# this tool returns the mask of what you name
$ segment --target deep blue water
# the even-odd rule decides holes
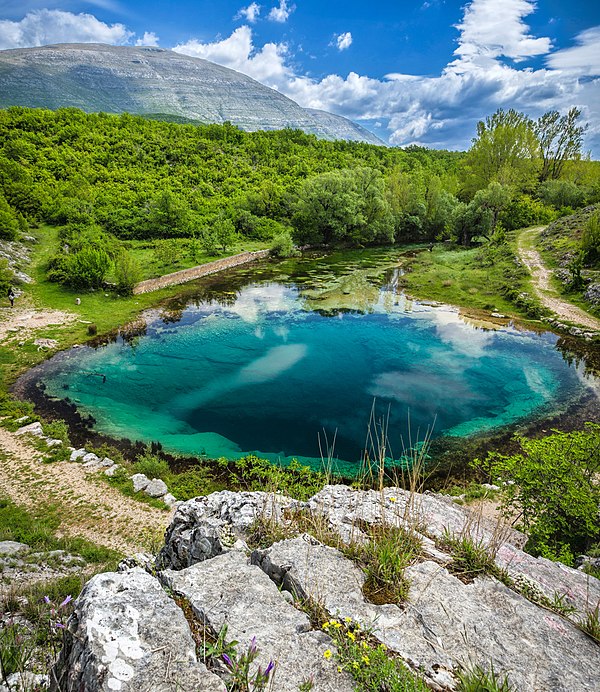
[[[237,457],[253,452],[274,460],[295,457],[317,463],[335,434],[335,457],[353,463],[362,457],[373,402],[379,416],[389,416],[389,439],[392,456],[398,457],[408,439],[408,416],[413,441],[433,426],[433,435],[464,436],[550,415],[580,396],[587,383],[579,370],[563,361],[554,335],[520,331],[513,328],[482,329],[463,319],[455,309],[409,302],[397,287],[397,272],[382,283],[355,269],[339,277],[334,272],[321,279],[315,274],[305,277],[305,283],[287,280],[254,281],[231,292],[221,291],[217,300],[197,300],[175,314],[157,312],[148,316],[146,333],[133,339],[120,338],[102,347],[73,349],[47,369],[44,379],[48,395],[70,399],[85,413],[93,415],[98,430],[113,436],[161,442],[166,449],[187,454]]]

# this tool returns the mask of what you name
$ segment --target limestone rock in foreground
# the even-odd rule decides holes
[[[438,495],[427,493],[410,493],[399,488],[386,488],[382,493],[374,491],[358,491],[340,485],[326,487],[310,499],[305,505],[312,511],[325,515],[331,528],[339,532],[343,539],[348,542],[361,537],[362,533],[358,527],[365,524],[407,525],[422,528],[435,538],[442,538],[446,532],[456,536],[467,536],[491,548],[496,554],[495,561],[500,568],[507,570],[513,579],[527,581],[552,600],[556,594],[564,598],[582,614],[594,609],[600,601],[600,580],[564,565],[541,558],[536,558],[522,551],[526,538],[523,534],[507,526],[499,526],[483,519],[472,510],[446,501]]]
[[[352,680],[345,672],[338,672],[336,662],[326,660],[323,655],[327,649],[335,649],[330,638],[322,631],[312,630],[308,617],[288,603],[276,586],[260,568],[250,564],[242,551],[231,551],[179,571],[166,570],[159,577],[170,589],[188,599],[197,618],[218,634],[224,624],[228,624],[227,639],[238,640],[237,654],[247,651],[254,637],[259,651],[259,656],[255,664],[265,669],[271,659],[276,665],[271,689],[281,692],[297,692],[301,684],[309,679],[314,679],[314,692],[341,692],[353,690]]]
[[[409,567],[405,572],[411,580],[409,602],[403,610],[394,604],[377,606],[365,601],[362,591],[364,577],[361,571],[337,551],[305,536],[275,543],[269,550],[255,552],[252,559],[276,581],[301,596],[310,596],[319,601],[332,616],[349,617],[364,627],[370,627],[377,638],[416,669],[423,669],[429,681],[439,684],[453,670],[478,664],[487,670],[492,662],[495,672],[508,675],[512,683],[520,692],[546,690],[557,692],[597,690],[595,675],[600,659],[599,647],[569,622],[554,613],[540,608],[492,578],[478,578],[471,584],[465,584],[434,562],[426,561]]]
[[[73,616],[69,620],[62,651],[51,676],[51,690],[63,692],[141,692],[148,689],[157,692],[225,692],[225,684],[197,660],[194,643],[184,614],[165,593],[156,579],[139,568],[122,573],[103,573],[92,578],[77,599]]]
[[[183,503],[179,506],[165,535],[165,545],[158,555],[157,564],[159,568],[182,569],[220,554],[247,530],[258,516],[272,517],[281,522],[284,509],[298,503],[289,498],[265,492],[242,492],[220,491],[207,496],[198,497]]]

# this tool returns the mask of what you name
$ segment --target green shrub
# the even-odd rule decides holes
[[[600,468],[600,424],[587,423],[583,430],[566,433],[557,432],[539,439],[517,438],[521,448],[519,453],[507,456],[491,452],[484,462],[477,460],[475,466],[486,471],[493,480],[500,479],[507,484],[503,502],[506,508],[520,513],[523,529],[530,535],[526,549],[533,554],[572,564],[573,555],[584,553],[587,547],[600,538],[600,519],[598,515],[600,488],[596,481]]]
[[[586,261],[593,262],[600,260],[600,212],[598,211],[591,215],[584,227],[581,238],[581,249]]]
[[[580,187],[571,181],[558,179],[556,180],[548,180],[540,184],[537,191],[537,195],[544,204],[553,206],[554,208],[559,209],[566,207],[575,208],[582,206],[585,202],[585,191]]]
[[[171,480],[172,473],[167,461],[154,454],[147,451],[143,455],[139,455],[132,467],[133,473],[140,473],[146,475],[149,479],[157,478],[161,479],[167,483]]]
[[[12,240],[16,239],[19,231],[19,224],[17,216],[15,212],[7,202],[3,194],[0,193],[0,239]]]
[[[419,555],[421,551],[420,541],[412,531],[401,528],[389,526],[369,526],[370,540],[365,544],[354,544],[342,549],[348,556],[357,561],[362,567],[366,575],[366,579],[363,590],[370,601],[378,604],[393,603],[401,603],[407,600],[410,584],[409,579],[405,576],[404,571]]]
[[[123,295],[131,295],[134,287],[140,280],[141,276],[141,269],[139,263],[131,253],[123,249],[116,256],[114,264],[114,271],[116,287],[118,292]]]
[[[16,283],[14,275],[8,264],[8,260],[2,258],[0,261],[0,297],[5,298],[8,293],[10,288]]]
[[[338,666],[350,674],[356,683],[354,689],[360,692],[426,692],[428,688],[421,678],[406,667],[401,660],[390,656],[384,644],[379,644],[371,637],[369,632],[361,629],[358,623],[349,622],[347,618],[343,624],[334,619],[323,623],[322,628],[330,635],[337,650],[336,657]],[[328,649],[323,653],[326,660],[333,658],[333,652]]]
[[[274,238],[271,247],[271,253],[275,256],[281,258],[288,258],[298,254],[289,230],[285,230]]]
[[[441,546],[452,553],[453,560],[450,567],[453,572],[466,580],[471,580],[478,576],[486,574],[494,577],[504,582],[508,582],[508,576],[496,564],[492,553],[484,544],[475,540],[469,536],[456,537],[446,532],[441,541]]]
[[[54,439],[59,439],[66,445],[70,444],[69,435],[69,428],[64,420],[53,420],[55,421],[45,422],[43,426],[44,432],[45,435]]]
[[[264,459],[251,455],[231,462],[222,459],[222,465],[229,473],[227,484],[229,488],[236,490],[270,490],[279,492],[299,500],[306,500],[321,490],[327,482],[325,474],[313,471],[310,467],[300,464],[297,460],[293,460],[287,467],[278,466]]]
[[[214,473],[209,467],[199,464],[199,465],[181,473],[173,475],[169,487],[170,492],[179,500],[188,500],[198,496],[207,495],[211,493],[225,489],[225,483],[219,481],[214,477]]]

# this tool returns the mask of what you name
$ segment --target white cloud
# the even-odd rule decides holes
[[[28,47],[57,43],[85,43],[96,42],[116,45],[127,42],[134,36],[134,32],[129,31],[123,24],[117,23],[110,25],[102,22],[92,15],[83,13],[75,14],[59,10],[51,10],[44,9],[30,12],[21,21],[0,20],[0,49]]]
[[[255,49],[252,38],[252,30],[247,26],[243,26],[236,29],[228,38],[210,43],[202,43],[194,39],[174,47],[174,51],[194,57],[203,58],[244,73],[274,88],[278,88],[286,82],[291,73],[285,62],[287,51],[287,44],[267,43],[259,49]]]
[[[286,22],[290,15],[295,9],[295,5],[288,6],[287,0],[280,0],[279,6],[276,6],[271,9],[268,16],[270,20],[282,23]]]
[[[257,20],[260,14],[261,8],[262,7],[255,2],[252,2],[250,5],[244,8],[241,8],[235,16],[235,19],[245,18],[248,22],[253,23]]]
[[[478,63],[488,62],[500,56],[511,58],[516,62],[535,56],[546,54],[551,48],[551,41],[548,37],[536,38],[527,33],[529,27],[523,22],[523,18],[535,11],[535,3],[530,0],[502,0],[501,5],[495,0],[473,0],[465,9],[463,21],[455,27],[460,31],[459,45],[455,53],[463,63],[472,61]]]
[[[353,39],[351,32],[346,32],[338,35],[334,35],[334,45],[337,45],[338,50],[342,51],[348,48],[352,45]]]
[[[594,76],[600,76],[600,26],[595,26],[584,31],[577,35],[576,41],[579,45],[569,48],[557,51],[547,57],[546,63],[549,67],[566,72],[572,72],[583,75]]]
[[[145,32],[142,38],[137,39],[135,43],[136,46],[159,46],[159,39],[157,35],[153,32]]]

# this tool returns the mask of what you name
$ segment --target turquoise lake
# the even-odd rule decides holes
[[[286,263],[287,271],[272,267],[238,272],[232,288],[219,279],[196,296],[145,314],[146,327],[137,335],[119,336],[107,345],[72,349],[47,363],[43,378],[47,396],[69,399],[84,414],[94,416],[96,429],[111,436],[160,443],[169,451],[197,455],[239,457],[250,453],[285,462],[294,457],[317,465],[335,435],[335,457],[354,465],[363,454],[372,405],[379,416],[389,417],[390,454],[397,459],[408,439],[408,419],[413,442],[432,427],[434,437],[442,435],[463,437],[555,414],[574,401],[592,384],[579,367],[569,365],[556,347],[557,336],[519,330],[511,326],[474,325],[453,308],[407,300],[398,284],[402,272],[387,259],[386,271],[357,255],[352,261],[330,262],[323,266],[299,261]]]

